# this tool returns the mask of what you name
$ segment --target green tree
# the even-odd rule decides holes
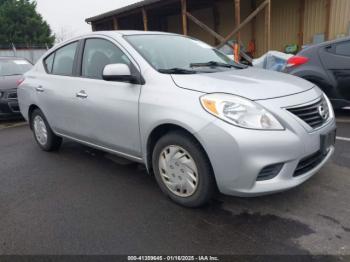
[[[55,39],[49,26],[39,13],[36,12],[36,2],[28,0],[0,0],[0,44],[4,45],[8,45],[12,43],[17,44],[34,45],[41,45],[46,44],[50,46],[54,43]]]

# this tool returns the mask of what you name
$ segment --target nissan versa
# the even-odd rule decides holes
[[[235,63],[218,50],[196,39],[168,33],[125,31],[95,33],[70,40],[52,49],[25,75],[25,79],[19,87],[18,92],[21,113],[29,122],[38,145],[45,151],[58,150],[63,137],[145,164],[149,172],[154,173],[161,190],[173,200],[183,206],[196,207],[209,201],[217,189],[224,194],[239,196],[255,196],[283,191],[299,185],[315,174],[333,154],[336,128],[333,109],[328,99],[320,89],[310,82],[286,74],[245,67]]]

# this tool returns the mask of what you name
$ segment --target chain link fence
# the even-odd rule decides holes
[[[42,45],[24,44],[18,43],[20,44],[1,44],[0,42],[0,58],[1,56],[12,57],[19,57],[24,58],[28,60],[32,63],[35,64],[38,60],[50,47],[46,44]]]

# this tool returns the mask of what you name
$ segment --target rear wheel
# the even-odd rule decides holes
[[[34,137],[39,146],[45,151],[55,151],[59,149],[61,145],[63,139],[54,134],[45,117],[41,111],[42,110],[36,109],[35,109],[31,115],[31,119],[30,123],[33,131]]]
[[[207,156],[198,142],[184,132],[172,132],[164,136],[157,142],[153,152],[153,167],[156,179],[162,191],[178,204],[189,207],[198,207],[207,203],[212,197],[215,190],[215,182],[211,167]]]

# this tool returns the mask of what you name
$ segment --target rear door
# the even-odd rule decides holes
[[[75,41],[60,48],[44,59],[44,65],[47,73],[44,73],[39,77],[40,81],[35,88],[38,97],[39,105],[49,122],[51,127],[58,133],[74,137],[79,137],[80,127],[79,118],[80,110],[76,96],[79,84],[79,78],[75,76],[75,71],[80,41]]]
[[[319,52],[321,60],[324,66],[328,72],[328,74],[335,87],[334,93],[339,97],[350,100],[350,40],[336,43],[321,48]]]

